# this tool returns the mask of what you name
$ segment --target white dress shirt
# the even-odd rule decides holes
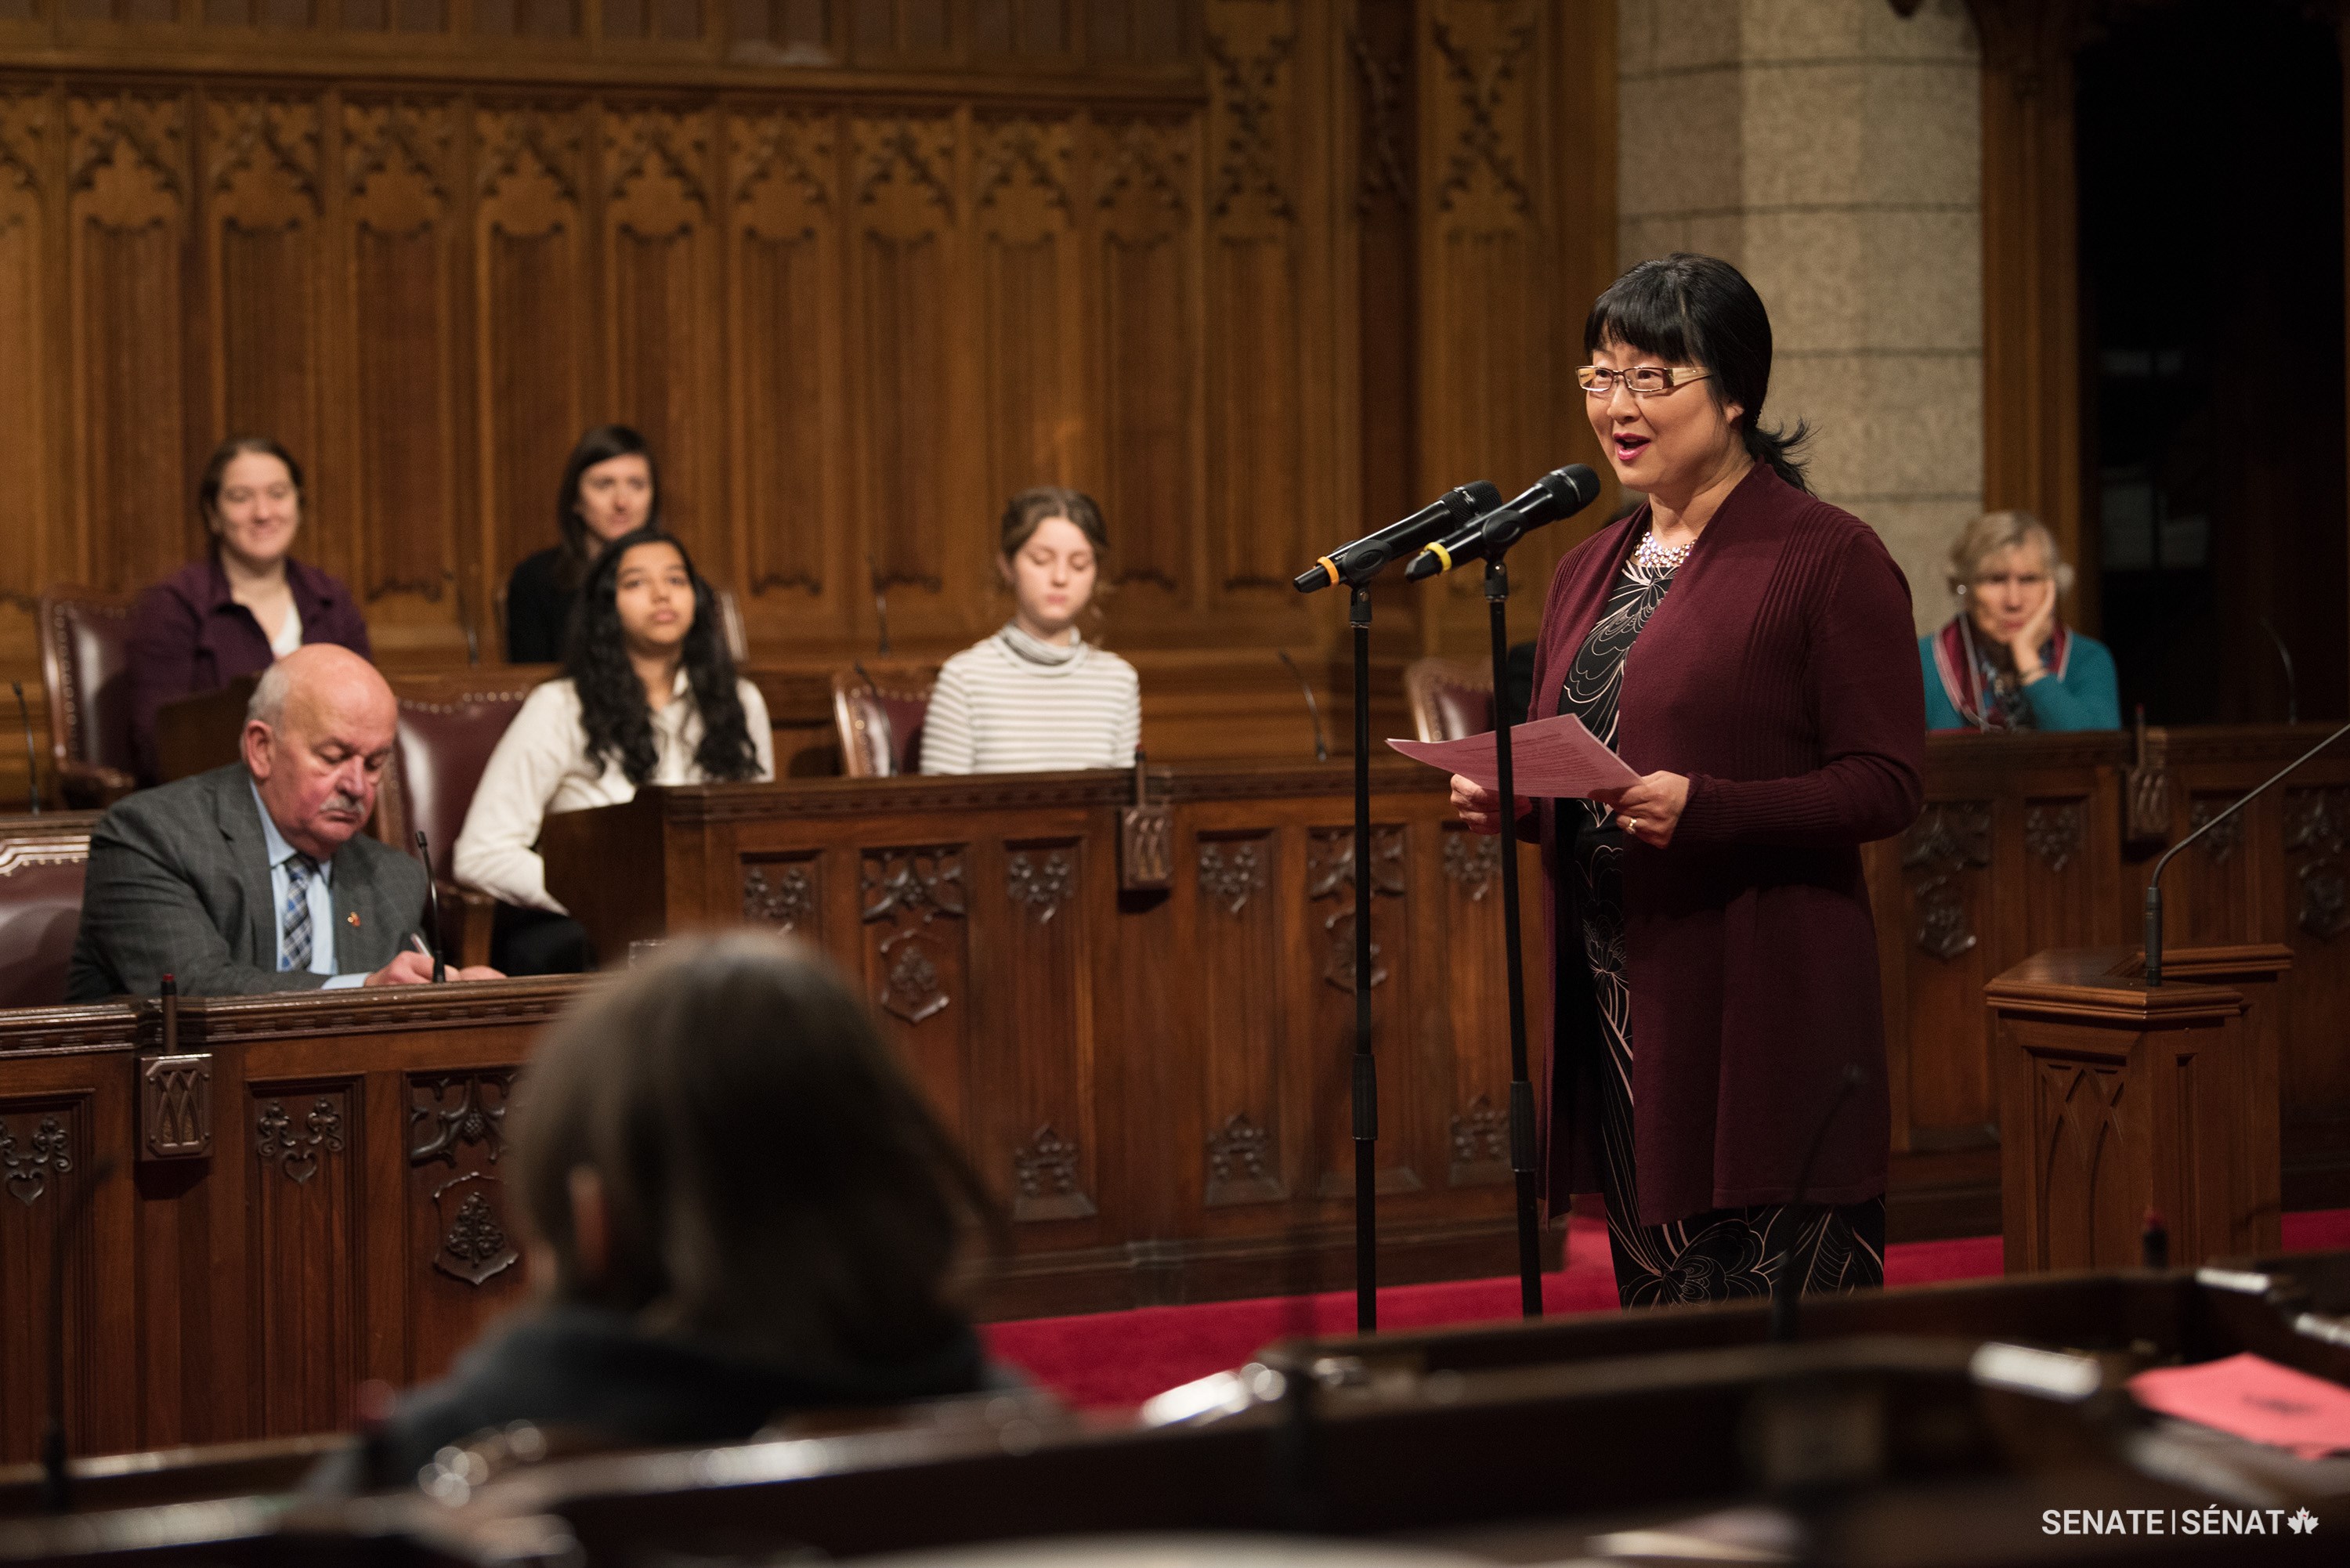
[[[367,977],[364,973],[338,974],[335,959],[336,932],[331,883],[332,859],[318,862],[307,888],[312,927],[312,953],[308,971],[328,977],[323,989],[345,989],[361,985]],[[288,862],[297,852],[276,826],[257,790],[248,780],[264,832],[271,876],[273,923],[282,954],[284,940],[284,914],[292,884]]]
[[[578,696],[568,678],[548,681],[532,691],[500,741],[485,767],[452,853],[455,879],[506,903],[565,915],[568,911],[546,891],[544,861],[535,848],[546,815],[629,802],[637,791],[616,760],[589,761]],[[694,757],[705,729],[681,669],[670,703],[652,715],[657,760],[651,784],[682,784],[707,782]],[[774,778],[773,732],[762,696],[750,680],[737,680],[737,691],[757,757],[759,779]]]

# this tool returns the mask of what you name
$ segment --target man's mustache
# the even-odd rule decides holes
[[[344,791],[338,790],[321,805],[321,813],[333,814],[364,815],[368,808],[367,803],[358,796]]]

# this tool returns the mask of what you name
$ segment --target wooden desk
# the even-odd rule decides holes
[[[988,1299],[1003,1314],[1109,1308],[1281,1289],[1293,1241],[1315,1283],[1333,1287],[1351,1278],[1352,1160],[1347,1072],[1353,1042],[1351,774],[1338,765],[1155,769],[1151,793],[1170,809],[1172,884],[1162,892],[1121,892],[1118,814],[1132,796],[1131,774],[1102,773],[651,788],[629,804],[550,818],[543,839],[551,890],[588,924],[608,962],[636,940],[748,921],[814,941],[862,980],[935,1106],[1011,1208],[1020,1252]],[[1471,836],[1452,819],[1442,774],[1394,759],[1375,768],[1375,1023],[1379,1057],[1381,1280],[1391,1282],[1514,1267],[1506,1132],[1509,1037],[1502,977],[1499,841]],[[1521,850],[1529,905],[1539,896],[1535,854]],[[1543,965],[1535,959],[1530,1017],[1544,1018]]]
[[[506,1089],[536,1032],[583,982],[543,981],[182,1002],[177,1055],[158,1066],[159,1018],[153,1002],[0,1012],[0,1461],[33,1459],[45,1412],[49,1261],[59,1224],[88,1202],[65,1272],[68,1434],[78,1454],[324,1432],[349,1424],[357,1384],[372,1377],[402,1386],[436,1375],[494,1312],[518,1299],[522,1275],[498,1169]]]

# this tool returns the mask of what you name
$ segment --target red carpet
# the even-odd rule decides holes
[[[1267,1298],[1003,1323],[983,1330],[992,1352],[1076,1406],[1098,1407],[1132,1405],[1169,1387],[1244,1362],[1254,1351],[1277,1339],[1300,1333],[1342,1334],[1353,1328],[1352,1293],[1331,1293],[1307,1298]],[[1399,1329],[1502,1319],[1518,1313],[1517,1280],[1508,1277],[1393,1287],[1378,1293],[1381,1327]],[[1616,1310],[1617,1303],[1604,1222],[1577,1216],[1569,1221],[1566,1267],[1543,1280],[1544,1311],[1552,1314]],[[1895,1244],[1887,1249],[1887,1287],[1996,1276],[2002,1270],[2002,1239],[1995,1236]],[[2350,1247],[2350,1210],[2287,1213],[2282,1221],[2287,1251]]]

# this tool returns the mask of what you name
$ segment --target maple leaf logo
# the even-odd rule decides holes
[[[2306,1508],[2303,1508],[2286,1522],[2298,1534],[2313,1533],[2317,1528],[2318,1521]]]

